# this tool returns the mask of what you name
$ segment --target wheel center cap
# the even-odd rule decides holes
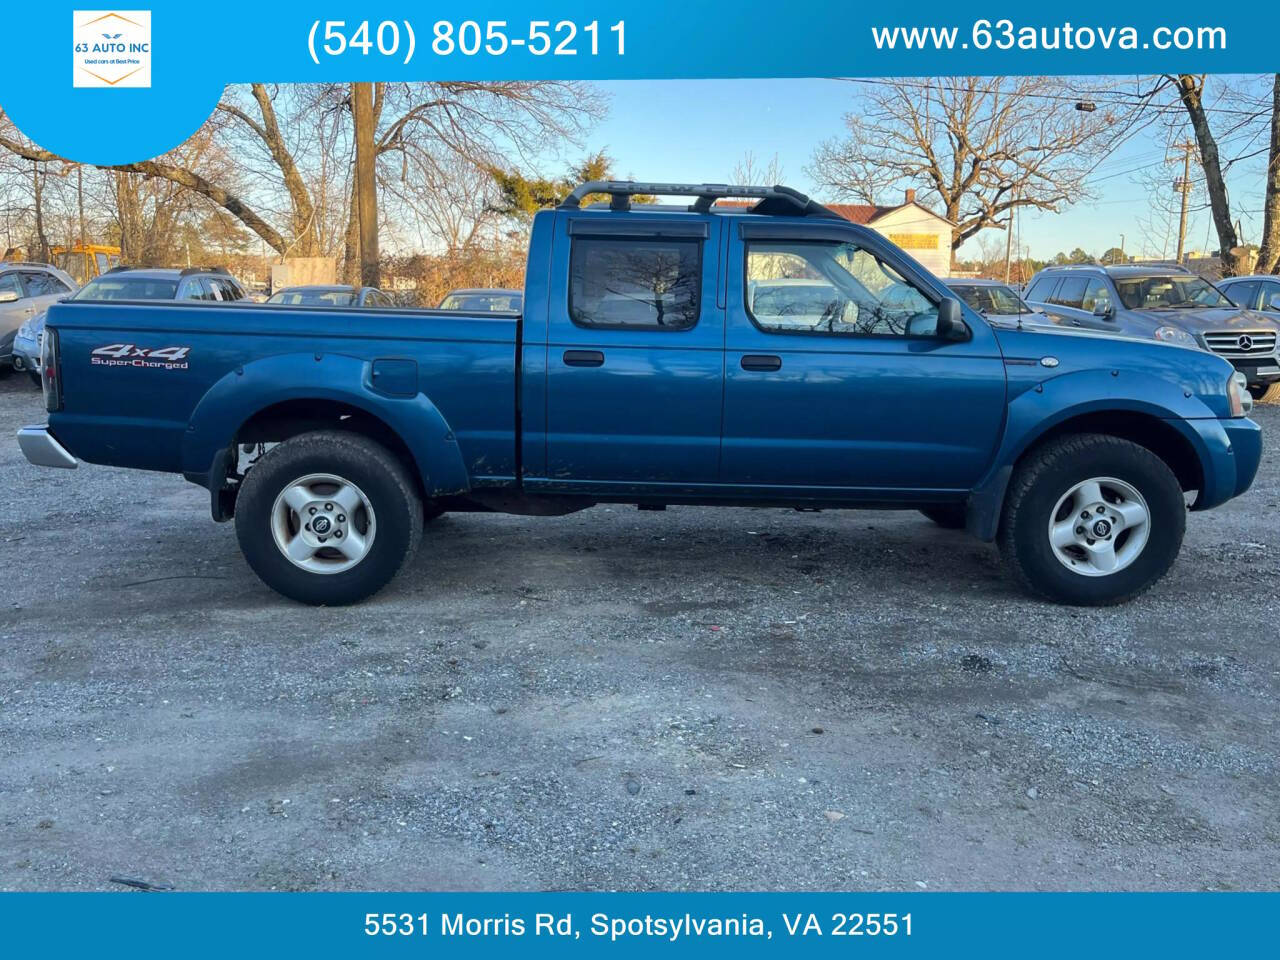
[[[1112,527],[1110,522],[1104,519],[1099,519],[1094,524],[1092,529],[1096,537],[1103,538],[1107,536],[1111,533]]]
[[[331,526],[331,522],[326,516],[318,516],[313,521],[312,526],[314,531],[318,534],[323,535],[329,533]]]

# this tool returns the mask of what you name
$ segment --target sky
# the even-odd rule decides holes
[[[758,163],[767,163],[776,152],[787,183],[820,200],[839,200],[815,185],[806,170],[819,143],[844,131],[844,114],[857,109],[858,84],[835,80],[743,79],[686,81],[616,81],[597,85],[611,98],[609,116],[588,135],[583,153],[602,148],[614,159],[617,175],[641,180],[689,182],[725,182],[744,153],[753,152]],[[1134,256],[1173,256],[1177,237],[1143,228],[1141,221],[1149,219],[1149,193],[1139,177],[1153,174],[1171,183],[1182,171],[1166,161],[1165,134],[1154,128],[1130,139],[1098,167],[1090,185],[1094,198],[1056,214],[1028,211],[1015,232],[1023,250],[1040,259],[1079,247],[1096,256],[1124,240],[1125,251]],[[1233,194],[1247,198],[1237,204],[1245,241],[1257,242],[1260,233],[1262,182],[1259,165],[1243,164],[1228,177]],[[1187,235],[1187,249],[1217,249],[1208,210],[1192,210]],[[977,254],[976,240],[961,249],[961,258]],[[876,199],[883,204],[901,202],[897,195]],[[1003,231],[987,231],[1003,243]]]

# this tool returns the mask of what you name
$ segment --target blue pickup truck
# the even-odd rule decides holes
[[[1039,596],[1072,604],[1114,604],[1146,590],[1170,568],[1180,550],[1188,509],[1209,509],[1247,490],[1260,461],[1261,438],[1242,379],[1220,356],[1180,346],[985,318],[959,302],[942,283],[887,240],[785,187],[592,182],[533,220],[523,313],[152,303],[61,303],[50,308],[41,366],[49,424],[20,430],[20,446],[33,464],[68,467],[87,462],[180,473],[209,491],[214,520],[234,520],[244,557],[265,583],[286,596],[310,604],[347,604],[367,598],[389,582],[416,552],[427,520],[445,510],[560,515],[602,503],[917,509],[938,523],[998,542],[1016,579]],[[636,194],[692,198],[688,203],[632,205]],[[729,197],[752,201],[749,208],[716,203]]]

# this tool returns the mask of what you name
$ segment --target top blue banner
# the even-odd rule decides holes
[[[93,4],[55,1],[6,9],[7,67],[0,81],[0,106],[34,142],[69,159],[118,164],[156,156],[183,141],[207,118],[227,83],[355,80],[572,79],[1196,73],[1273,71],[1280,63],[1264,9],[1174,2],[1146,8],[1030,8],[1025,4],[835,4],[825,0],[802,0],[784,5],[756,0],[697,4],[618,1],[607,5],[571,0],[536,5],[478,0],[467,3],[254,3],[238,0],[202,5],[155,0],[145,8],[80,9]]]

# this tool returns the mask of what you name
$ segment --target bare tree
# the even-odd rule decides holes
[[[821,144],[809,169],[812,179],[843,197],[872,203],[904,186],[919,188],[922,202],[935,203],[953,224],[953,250],[984,227],[1007,228],[1017,207],[1028,207],[1055,212],[1088,196],[1087,178],[1096,165],[1117,145],[1137,114],[1141,100],[1112,101],[1081,111],[1060,77],[937,77],[865,81],[866,91],[856,111],[846,115],[846,135]]]
[[[358,254],[352,236],[357,211],[351,200],[354,137],[348,84],[327,84],[286,87],[253,84],[230,88],[204,130],[223,155],[237,158],[234,167],[212,169],[203,155],[194,163],[172,154],[153,160],[102,168],[167,181],[224,209],[280,254],[310,255],[331,252],[334,238],[340,236],[349,259]],[[600,115],[604,103],[591,87],[576,83],[514,81],[375,84],[373,109],[376,165],[381,183],[398,174],[405,180],[421,177],[423,168],[448,151],[479,168],[530,163],[552,141],[577,136]],[[63,164],[62,159],[28,141],[0,112],[0,149],[34,163]],[[415,213],[409,204],[389,212],[398,218],[412,220]],[[341,180],[343,189],[333,191],[332,181]]]
[[[752,151],[746,151],[731,171],[729,182],[733,184],[746,185],[776,185],[785,183],[785,171],[776,152],[766,161],[759,160]]]
[[[1263,211],[1264,219],[1262,239],[1258,257],[1257,271],[1264,273],[1275,273],[1280,265],[1280,72],[1272,77],[1272,98],[1267,170],[1265,181]]]

